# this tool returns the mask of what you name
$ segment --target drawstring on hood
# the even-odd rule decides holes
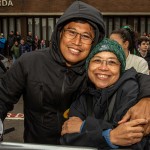
[[[107,88],[106,90],[100,89],[95,89],[92,84],[91,82],[89,89],[89,92],[92,96],[93,94],[93,106],[96,119],[97,118],[101,118],[99,117],[104,115],[101,115],[107,113],[107,117],[109,118],[109,116],[108,107],[110,102],[109,100]]]

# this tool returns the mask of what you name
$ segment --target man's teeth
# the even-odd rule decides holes
[[[71,53],[76,54],[77,54],[81,51],[74,49],[70,49]]]

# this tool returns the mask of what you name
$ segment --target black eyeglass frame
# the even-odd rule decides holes
[[[81,43],[89,45],[92,45],[93,41],[94,43],[94,38],[92,39],[89,35],[89,39],[91,39],[91,43],[84,43],[82,40],[84,38],[81,38],[85,36],[81,33],[78,33],[78,32],[68,29],[64,29],[62,30],[63,32],[65,37],[69,39],[73,39],[77,37],[76,36],[79,34],[81,39],[81,42]],[[67,32],[65,31],[69,31],[73,33],[77,33],[74,35],[75,36],[71,38],[67,37],[65,33]]]

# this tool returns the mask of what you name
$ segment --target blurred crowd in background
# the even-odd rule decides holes
[[[34,51],[38,49],[42,49],[47,47],[46,46],[45,40],[42,39],[41,41],[38,37],[38,36],[33,37],[32,34],[32,32],[28,32],[28,34],[26,38],[22,38],[21,34],[18,32],[14,33],[14,31],[10,31],[9,35],[7,36],[7,40],[2,32],[1,34],[0,32],[0,54],[1,54],[6,57],[13,60],[13,62],[17,59],[24,53]]]

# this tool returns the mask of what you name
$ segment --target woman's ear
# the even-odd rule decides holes
[[[129,47],[129,41],[125,41],[124,44],[124,49],[128,49]]]

